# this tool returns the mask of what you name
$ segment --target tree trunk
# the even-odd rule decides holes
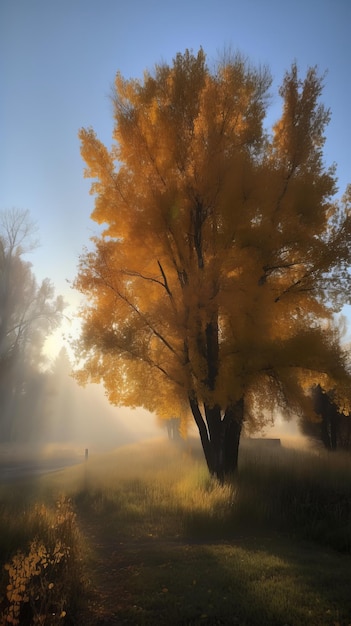
[[[226,429],[226,435],[224,443],[225,449],[225,463],[224,472],[226,477],[232,475],[237,471],[238,463],[238,458],[239,448],[242,426],[244,418],[244,398],[241,398],[234,406],[227,410],[224,420],[226,420],[228,413],[228,423]]]
[[[221,412],[219,406],[209,407],[208,405],[204,405],[204,410],[206,422],[207,423],[208,435],[211,448],[211,458],[212,460],[211,473],[217,476],[220,467],[222,462],[220,441],[221,435]]]
[[[180,418],[175,417],[171,417],[173,418],[168,419],[166,424],[168,436],[169,440],[174,441],[178,441],[180,438]]]
[[[335,451],[337,448],[338,436],[340,417],[340,415],[338,411],[335,406],[331,408],[330,415],[330,446],[332,451]]]
[[[213,468],[212,449],[209,438],[207,427],[200,410],[197,399],[193,396],[189,396],[189,401],[190,407],[192,411],[193,416],[198,428],[201,442],[204,454],[208,468],[211,474],[213,473]]]
[[[336,405],[328,394],[322,390],[319,384],[313,391],[314,407],[315,412],[321,417],[321,438],[323,443],[327,450],[334,451],[337,449],[337,445],[339,426],[341,417]]]
[[[227,408],[223,417],[218,406],[210,407],[205,405],[204,409],[205,415],[205,420],[197,402],[194,398],[189,400],[194,418],[199,430],[200,437],[209,472],[223,483],[237,472],[238,462],[238,457],[240,438],[243,421],[244,407],[244,402],[243,397],[234,405]]]

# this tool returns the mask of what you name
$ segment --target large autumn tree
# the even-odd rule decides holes
[[[324,378],[331,384],[347,375],[336,332],[330,326],[333,313],[339,309],[349,288],[349,196],[339,203],[332,200],[336,190],[335,170],[323,163],[324,130],[330,115],[320,102],[322,81],[314,67],[301,79],[295,64],[286,74],[281,87],[282,115],[270,131],[265,127],[271,81],[268,70],[252,68],[240,55],[225,58],[210,70],[201,48],[196,56],[188,51],[177,55],[171,65],[157,65],[152,73],[146,72],[142,80],[126,80],[118,73],[115,80],[113,146],[109,151],[90,128],[80,130],[81,152],[87,166],[86,175],[94,179],[91,191],[96,197],[92,219],[107,226],[102,235],[93,238],[93,248],[82,254],[75,286],[88,298],[82,310],[82,333],[76,350],[81,361],[80,379],[104,382],[111,403],[143,407],[168,417],[190,413],[196,421],[209,470],[221,479],[236,468],[240,434],[244,419],[254,425],[260,424],[266,408],[277,402],[295,408],[305,401],[303,389]]]

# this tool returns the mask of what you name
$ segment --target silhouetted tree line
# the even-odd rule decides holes
[[[49,374],[43,371],[43,348],[46,338],[61,321],[64,304],[62,297],[55,297],[53,285],[47,278],[38,284],[30,263],[23,257],[36,247],[34,236],[36,228],[30,219],[28,211],[14,209],[0,212],[0,441],[27,439],[29,432],[35,432],[43,420],[49,388]]]

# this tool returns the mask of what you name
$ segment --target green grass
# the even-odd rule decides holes
[[[195,445],[178,447],[165,442],[147,442],[123,448],[112,453],[90,458],[87,463],[27,483],[14,489],[2,488],[0,518],[0,546],[3,566],[18,549],[29,555],[31,542],[36,535],[45,545],[50,545],[50,525],[57,512],[55,501],[69,498],[72,524],[69,532],[65,531],[65,546],[70,544],[73,556],[69,570],[76,572],[74,580],[81,580],[80,559],[92,584],[86,596],[88,610],[84,618],[84,624],[100,624],[102,608],[119,623],[136,624],[237,624],[250,626],[267,625],[351,625],[350,571],[351,567],[351,456],[315,454],[287,449],[270,451],[241,446],[239,473],[232,483],[223,486],[209,477],[201,455]],[[70,600],[64,597],[62,622],[75,615],[68,606],[75,603],[73,592]],[[100,598],[94,600],[93,587],[99,590]],[[48,616],[43,623],[54,623]],[[3,570],[3,584],[7,570]]]
[[[131,570],[128,579],[124,581],[123,592],[133,600],[119,610],[118,617],[130,624],[236,624],[251,626],[347,624],[351,613],[351,603],[349,599],[349,563],[339,563],[335,555],[314,549],[308,545],[286,544],[281,538],[247,539],[240,537],[235,543],[183,545],[158,549],[150,547],[141,553],[128,553]]]

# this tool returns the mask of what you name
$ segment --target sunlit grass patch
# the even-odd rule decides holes
[[[134,537],[148,536],[187,537],[194,535],[203,539],[223,539],[233,537],[243,528],[283,530],[308,537],[347,551],[351,551],[351,456],[317,455],[310,452],[283,448],[274,451],[249,449],[243,445],[239,460],[239,472],[232,482],[222,485],[210,476],[203,459],[167,442],[150,443],[143,445],[132,445],[105,456],[92,459],[84,466],[70,472],[70,492],[78,506],[104,518],[104,525],[117,533],[128,533]],[[72,477],[75,472],[76,478],[73,484]],[[50,477],[51,483],[58,478]]]
[[[106,457],[102,462],[94,461],[87,464],[85,477],[82,476],[82,488],[72,495],[82,509],[100,516],[108,517],[110,527],[114,526],[116,532],[124,534],[126,527],[130,535],[139,537],[152,535],[174,537],[184,536],[192,526],[192,531],[197,532],[195,526],[201,520],[211,520],[209,528],[217,517],[223,519],[232,505],[234,491],[232,485],[220,485],[216,479],[210,477],[204,462],[193,458],[178,447],[163,442],[144,447],[131,446]],[[129,463],[132,455],[133,463]]]
[[[256,541],[254,537],[249,540],[242,537],[235,543],[163,545],[161,550],[157,550],[151,545],[149,549],[144,549],[141,556],[130,554],[132,566],[127,588],[133,593],[133,603],[119,612],[120,620],[146,626],[156,624],[232,624],[256,626],[281,626],[286,623],[291,626],[345,624],[351,608],[351,601],[348,594],[347,563],[338,565],[337,556],[332,553],[313,552],[316,561],[323,558],[325,569],[321,569],[311,556],[308,547],[294,543],[288,546],[278,538]]]

